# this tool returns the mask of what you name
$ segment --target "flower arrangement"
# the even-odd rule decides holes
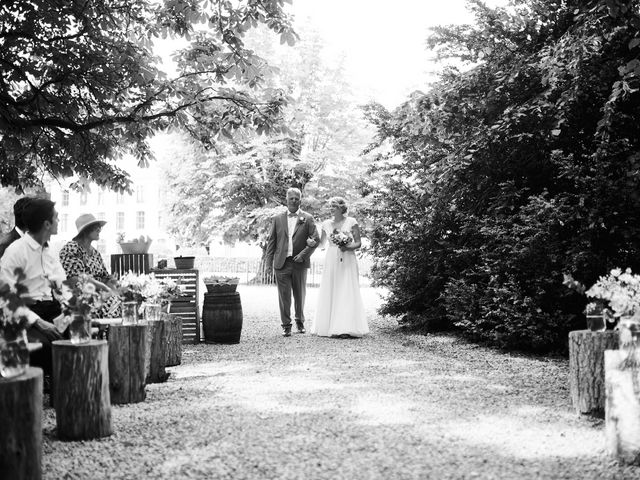
[[[168,278],[160,279],[156,278],[154,274],[143,274],[137,275],[130,271],[121,277],[117,284],[117,291],[124,302],[134,301],[138,303],[145,301],[151,303],[159,303],[166,304],[172,298],[180,295],[181,291],[179,285],[172,279]]]
[[[170,278],[157,279],[153,273],[148,276],[148,280],[142,291],[142,294],[145,300],[150,303],[159,303],[162,305],[166,305],[173,298],[181,295],[181,290],[178,284]]]
[[[304,224],[306,220],[304,216],[300,215],[302,216],[299,216],[298,220],[298,224]]]
[[[28,322],[28,314],[29,312],[25,298],[28,289],[22,283],[25,277],[24,272],[20,269],[16,269],[15,274],[17,279],[15,285],[11,285],[0,280],[0,329],[4,332],[15,335],[21,330],[26,329]]]
[[[75,285],[71,285],[67,282],[63,282],[62,287],[58,292],[58,299],[61,303],[62,311],[64,315],[80,314],[85,316],[91,314],[92,311],[98,310],[102,306],[107,295],[105,292],[100,292],[91,281],[91,276],[84,274],[80,274]]]
[[[352,241],[351,236],[343,232],[342,232],[335,229],[330,235],[330,239],[332,243],[339,247],[346,246]]]
[[[585,292],[586,296],[592,298],[600,300],[600,302],[593,302],[587,305],[587,312],[597,311],[598,308],[607,309],[602,307],[602,303],[606,302],[616,317],[627,316],[640,316],[640,275],[632,274],[631,269],[627,268],[624,272],[620,269],[612,269],[609,275],[600,277],[598,281],[590,288]]]

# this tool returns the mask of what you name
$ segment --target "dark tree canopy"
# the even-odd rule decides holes
[[[564,272],[589,285],[613,266],[640,268],[640,15],[638,2],[619,0],[564,1],[526,0],[513,2],[510,8],[489,9],[478,1],[469,2],[478,20],[475,26],[442,27],[435,30],[429,44],[444,58],[453,57],[466,62],[465,69],[448,68],[428,94],[418,94],[392,114],[377,106],[369,107],[369,116],[378,127],[380,139],[392,145],[391,157],[381,156],[376,166],[381,188],[369,193],[374,220],[373,251],[379,260],[375,270],[378,283],[389,286],[391,293],[384,312],[401,315],[410,324],[428,328],[457,327],[470,335],[503,346],[533,349],[563,349],[569,330],[582,327],[585,300],[562,286]]]
[[[62,177],[78,175],[82,180],[117,189],[128,188],[128,175],[115,163],[124,153],[131,153],[143,166],[151,157],[146,140],[152,132],[170,127],[181,127],[206,146],[240,128],[249,128],[261,133],[277,128],[280,112],[285,100],[283,93],[275,88],[262,88],[267,63],[244,44],[243,37],[252,28],[263,23],[284,42],[293,43],[296,37],[283,8],[285,0],[211,0],[207,2],[192,0],[21,0],[0,3],[0,184],[19,188],[38,184],[45,176]],[[154,55],[154,42],[162,38],[181,39],[185,46],[174,56],[177,72],[170,75],[162,71],[161,59]]]

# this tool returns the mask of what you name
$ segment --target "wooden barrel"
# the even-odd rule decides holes
[[[238,292],[217,294],[205,293],[204,298],[202,317],[204,336],[205,343],[217,343],[230,344],[239,343],[241,334],[243,318],[240,296]]]

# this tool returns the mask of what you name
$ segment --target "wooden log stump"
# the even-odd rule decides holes
[[[137,403],[145,400],[145,381],[146,377],[145,362],[145,357],[147,349],[147,325],[139,324],[126,325],[116,324],[109,327],[109,364],[111,401],[115,404]]]
[[[569,333],[569,344],[570,390],[573,405],[577,413],[594,415],[602,417],[604,414],[605,402],[604,353],[605,349],[616,349],[618,345],[618,333],[614,331],[593,332],[588,330],[578,330]]]
[[[160,383],[166,381],[168,375],[165,370],[165,355],[166,347],[165,324],[164,320],[151,320],[147,322],[147,349],[145,359],[146,383]]]
[[[93,439],[112,435],[110,394],[109,390],[108,345],[105,340],[92,340],[86,343],[74,344],[67,340],[52,342],[53,376],[53,390],[58,436],[63,439],[74,440]]]
[[[606,408],[605,427],[607,451],[610,455],[614,456],[620,461],[627,464],[640,465],[640,350],[606,350],[605,355],[606,397]]]
[[[163,314],[163,319],[165,320],[166,340],[165,362],[165,366],[175,366],[181,364],[182,350],[182,320],[180,316],[172,313],[173,314]]]
[[[8,379],[0,379],[0,479],[28,480],[41,478],[42,436],[43,372],[40,368],[30,367],[24,374]]]

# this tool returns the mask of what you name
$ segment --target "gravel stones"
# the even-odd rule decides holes
[[[603,421],[573,414],[567,387],[568,364],[567,360],[507,354],[473,345],[446,335],[415,336],[397,330],[395,320],[375,315],[380,301],[374,288],[362,289],[372,334],[360,339],[336,339],[294,334],[288,338],[281,337],[275,287],[239,286],[244,316],[242,338],[238,345],[184,345],[182,365],[171,368],[168,382],[149,385],[145,402],[112,407],[113,436],[89,442],[64,442],[56,439],[54,411],[45,402],[43,471],[45,479],[447,479],[510,479],[514,478],[619,479],[640,478],[639,468],[619,466],[605,455]],[[306,315],[313,319],[317,289],[309,288]]]

